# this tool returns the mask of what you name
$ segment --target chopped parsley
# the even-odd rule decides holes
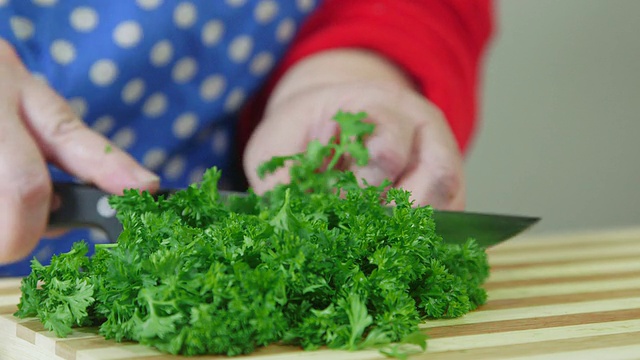
[[[113,150],[112,146],[110,144],[106,144],[104,149],[104,153],[107,154],[111,153]]]
[[[367,114],[338,112],[335,117],[342,132],[328,144],[312,141],[304,153],[274,158],[258,169],[262,177],[285,165],[290,165],[291,183],[277,186],[261,197],[250,191],[247,196],[221,197],[217,186],[221,173],[215,167],[208,170],[201,181],[166,198],[130,189],[110,200],[124,229],[116,244],[96,245],[96,254],[87,258],[87,244],[78,241],[70,252],[54,256],[49,267],[32,260],[32,273],[24,279],[17,317],[37,317],[47,329],[64,338],[77,326],[98,326],[101,336],[118,341],[133,340],[168,353],[187,355],[212,354],[240,355],[273,343],[288,344],[311,350],[324,346],[335,349],[377,348],[386,355],[401,358],[426,348],[426,337],[417,327],[424,319],[460,317],[487,301],[482,286],[490,271],[485,252],[472,239],[463,245],[447,245],[436,232],[431,207],[413,207],[409,191],[390,187],[388,181],[379,186],[361,185],[352,172],[338,170],[338,159],[348,154],[360,165],[367,164],[368,154],[363,142],[374,126],[363,121]]]

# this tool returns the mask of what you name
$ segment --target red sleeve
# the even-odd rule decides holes
[[[258,116],[270,90],[286,70],[304,57],[326,49],[342,47],[364,48],[378,52],[397,64],[413,77],[422,93],[442,110],[455,136],[462,151],[466,150],[474,134],[478,108],[478,86],[482,58],[493,29],[491,0],[324,0],[317,10],[304,24],[291,47],[262,93],[253,104],[252,115]]]

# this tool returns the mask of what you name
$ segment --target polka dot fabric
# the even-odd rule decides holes
[[[161,176],[163,187],[182,187],[200,179],[205,169],[215,165],[230,174],[237,111],[258,88],[286,50],[301,23],[317,7],[316,0],[244,0],[196,1],[144,0],[126,1],[36,0],[0,0],[0,36],[13,44],[24,63],[34,75],[46,82],[67,99],[74,110],[93,129],[103,134]],[[73,241],[84,239],[92,243],[104,242],[104,236],[96,232],[80,230],[55,240],[44,239],[32,255],[46,263],[52,254],[69,249]],[[0,276],[19,275],[28,272],[28,260],[0,268]],[[60,180],[75,180],[52,166],[52,178]]]

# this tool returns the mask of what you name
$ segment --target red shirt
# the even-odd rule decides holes
[[[263,92],[252,102],[253,108],[246,114],[242,127],[246,138],[252,128],[250,119],[258,119],[269,92],[283,73],[300,59],[320,51],[340,47],[363,48],[375,51],[400,66],[418,84],[420,92],[443,111],[462,152],[467,150],[475,132],[478,115],[479,82],[483,56],[493,30],[493,5],[491,0],[325,0],[300,30],[299,34]]]

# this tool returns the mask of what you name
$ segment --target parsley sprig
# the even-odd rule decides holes
[[[335,349],[379,348],[383,354],[401,358],[426,348],[426,336],[418,330],[418,324],[428,318],[460,317],[486,301],[486,293],[481,287],[490,272],[485,253],[472,239],[463,245],[449,245],[437,234],[430,207],[414,207],[408,191],[390,187],[388,181],[378,186],[359,184],[353,173],[338,169],[339,160],[347,155],[363,166],[369,161],[363,139],[373,131],[373,125],[365,122],[366,113],[338,113],[335,117],[341,133],[326,145],[313,140],[304,153],[274,158],[259,168],[262,177],[288,164],[292,182],[278,186],[260,197],[251,191],[245,196],[221,197],[217,186],[221,173],[215,167],[207,171],[202,181],[165,198],[132,189],[110,199],[124,228],[116,244],[96,245],[96,253],[89,259],[86,242],[77,242],[70,252],[54,256],[49,267],[32,260],[32,273],[22,281],[22,295],[16,317],[38,317],[47,329],[64,338],[77,326],[99,326],[99,332],[107,339],[136,341],[169,353],[186,355],[215,354],[240,355],[273,343],[296,345],[308,350],[325,346]]]

